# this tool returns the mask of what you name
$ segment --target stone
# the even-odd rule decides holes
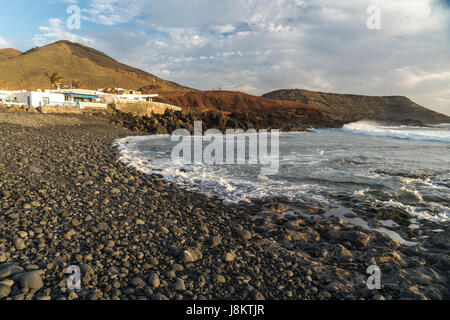
[[[195,262],[194,261],[194,254],[188,250],[184,250],[181,256],[181,261],[185,263]]]
[[[64,236],[64,239],[69,240],[71,240],[72,236],[76,234],[76,231],[72,229],[71,230],[67,232]]]
[[[14,285],[14,281],[10,279],[7,279],[0,281],[0,284],[5,285],[11,287]]]
[[[7,259],[6,253],[4,251],[0,251],[0,263],[4,263]]]
[[[232,252],[228,252],[224,254],[222,258],[225,262],[230,262],[234,261],[236,257],[234,253]]]
[[[26,248],[25,244],[23,240],[24,239],[18,238],[14,238],[13,243],[14,247],[18,250],[22,250]]]
[[[112,188],[111,191],[112,194],[117,194],[121,193],[120,189],[116,188]]]
[[[265,300],[265,298],[259,291],[255,290],[253,290],[250,294],[252,300],[255,300],[260,301]]]
[[[97,229],[100,231],[107,231],[109,228],[108,224],[104,222],[101,222],[97,224]]]
[[[160,284],[160,280],[157,274],[155,273],[151,273],[148,279],[148,282],[151,287],[155,289],[159,288]]]
[[[140,277],[136,277],[131,280],[131,285],[135,287],[140,287],[144,288],[146,285],[145,281],[141,278]]]
[[[168,300],[170,299],[166,297],[166,296],[159,293],[158,293],[156,294],[155,294],[151,296],[151,300]]]
[[[99,300],[103,297],[103,293],[100,291],[96,291],[89,296],[89,300],[90,300],[94,301]]]
[[[244,240],[250,240],[252,237],[252,235],[250,231],[246,230],[243,230],[239,232],[239,236]]]
[[[24,239],[25,238],[28,236],[27,232],[23,231],[20,231],[18,234],[20,238]]]
[[[11,288],[8,286],[1,284],[0,285],[0,299],[1,299],[5,298],[9,296],[11,292]]]
[[[186,290],[184,281],[181,279],[177,278],[175,281],[174,285],[173,286],[174,290],[179,291],[184,291]]]
[[[6,266],[0,266],[0,280],[10,277],[23,272],[24,270],[22,267],[11,264],[7,264]]]
[[[20,284],[22,288],[27,289],[32,289],[37,291],[38,290],[42,288],[44,284],[40,276],[43,272],[42,270],[35,270],[37,271],[33,271],[25,273],[20,275]]]
[[[145,225],[145,221],[141,219],[137,219],[136,221],[136,225]]]
[[[214,274],[214,279],[217,283],[222,284],[226,283],[226,278],[224,276],[217,274],[215,276]]]
[[[112,183],[112,179],[108,176],[106,176],[104,180],[106,184],[107,183]]]
[[[167,227],[162,226],[161,225],[160,230],[163,234],[169,234],[170,231],[166,228]]]
[[[222,241],[222,238],[219,236],[211,236],[208,240],[209,243],[211,247],[216,247],[220,245]]]

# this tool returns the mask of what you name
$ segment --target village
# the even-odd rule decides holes
[[[158,97],[158,94],[143,94],[138,91],[119,88],[113,88],[92,90],[82,89],[63,89],[57,88],[43,90],[37,89],[36,91],[20,90],[12,91],[4,90],[0,90],[0,104],[12,106],[14,105],[21,106],[27,106],[31,108],[36,108],[48,106],[55,107],[78,108],[78,109],[93,108],[106,108],[109,104],[124,103],[130,104],[137,103],[153,102],[154,98]]]

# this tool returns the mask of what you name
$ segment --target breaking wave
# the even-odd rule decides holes
[[[420,127],[398,126],[385,126],[373,121],[361,121],[345,125],[342,130],[345,132],[360,134],[371,136],[386,137],[390,137],[394,138],[424,141],[433,141],[450,142],[450,124],[442,124],[437,126],[424,128]]]

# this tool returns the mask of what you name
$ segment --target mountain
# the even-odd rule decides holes
[[[299,102],[316,106],[330,119],[345,123],[357,121],[362,119],[379,120],[406,120],[404,119],[418,120],[429,124],[446,123],[450,123],[450,117],[430,110],[415,103],[406,97],[398,96],[387,96],[383,97],[343,94],[316,92],[298,89],[283,89],[264,94],[263,97],[280,100],[286,100]]]
[[[8,89],[24,89],[31,90],[49,88],[49,83],[46,73],[56,72],[63,77],[64,84],[69,85],[72,80],[78,80],[82,82],[84,88],[96,89],[100,88],[115,87],[134,89],[150,86],[159,91],[187,91],[194,90],[175,83],[161,79],[144,71],[122,64],[103,53],[94,49],[80,44],[67,41],[59,41],[49,45],[32,49],[22,54],[0,61],[0,79]]]
[[[15,57],[23,53],[15,49],[11,48],[7,48],[5,49],[0,49],[0,61],[1,61]]]

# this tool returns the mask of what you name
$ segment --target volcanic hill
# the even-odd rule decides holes
[[[48,88],[49,84],[47,73],[56,73],[64,78],[62,84],[69,85],[72,80],[80,80],[83,88],[93,89],[115,87],[134,89],[150,86],[159,92],[174,91],[189,91],[193,89],[182,86],[173,82],[167,81],[139,69],[128,66],[119,62],[99,51],[83,45],[64,40],[45,46],[32,49],[19,55],[10,50],[2,50],[0,54],[0,79],[8,89],[21,89],[32,90]],[[2,60],[1,56],[10,58]]]

